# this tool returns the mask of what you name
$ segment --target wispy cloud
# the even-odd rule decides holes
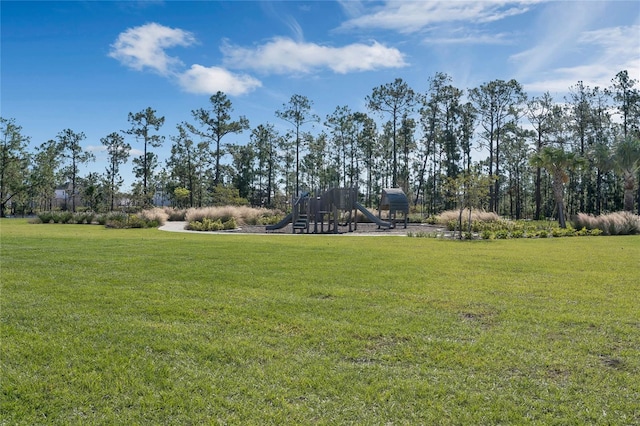
[[[89,145],[86,147],[86,151],[91,152],[98,153],[106,151],[108,149],[103,145]]]
[[[225,65],[232,68],[251,69],[265,73],[283,74],[288,73],[307,73],[326,68],[340,74],[352,72],[373,70],[383,68],[395,68],[407,66],[404,56],[399,50],[385,46],[375,41],[370,44],[357,43],[339,47],[325,46],[313,43],[295,41],[289,38],[280,37],[272,40],[264,44],[252,49],[236,46],[226,43],[222,48]]]
[[[446,45],[458,44],[473,45],[505,45],[514,43],[512,34],[506,33],[501,33],[491,34],[468,31],[465,29],[460,29],[455,31],[451,31],[444,35],[426,37],[422,40],[425,44]]]
[[[535,0],[528,1],[393,1],[388,1],[382,6],[369,13],[365,13],[351,18],[342,24],[340,28],[345,29],[385,29],[407,34],[420,31],[431,25],[447,22],[489,23],[527,12],[532,4],[540,2]],[[353,8],[344,8],[353,15],[359,9]]]
[[[564,92],[571,86],[576,84],[579,80],[590,86],[608,87],[612,79],[620,70],[627,70],[631,76],[640,76],[640,46],[637,40],[640,33],[640,25],[632,25],[599,29],[594,31],[585,31],[576,36],[576,48],[583,52],[589,52],[586,59],[578,65],[563,65],[557,62],[555,67],[543,74],[543,78],[537,78],[525,84],[526,89],[532,91],[542,91],[546,90]]]
[[[139,71],[149,69],[164,75],[171,73],[175,68],[181,66],[182,62],[178,58],[167,55],[165,50],[177,46],[188,46],[194,44],[196,40],[192,34],[180,29],[163,26],[156,23],[151,23],[128,29],[119,35],[115,42],[111,46],[109,56],[119,61],[124,65]]]

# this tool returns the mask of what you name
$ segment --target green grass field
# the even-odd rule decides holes
[[[118,230],[86,225],[31,225],[22,220],[1,220],[0,225],[1,265],[0,322],[0,423],[10,425],[67,424],[363,424],[490,425],[495,424],[640,425],[640,237],[592,237],[459,242],[424,238],[290,235],[223,235],[168,233],[153,229]]]

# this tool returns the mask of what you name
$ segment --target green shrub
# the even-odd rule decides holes
[[[94,213],[90,211],[80,213],[76,213],[74,220],[75,223],[80,224],[92,224],[95,217]]]
[[[482,239],[488,240],[494,238],[494,233],[490,230],[486,229],[482,231],[480,235]]]
[[[438,233],[434,232],[429,233],[429,232],[420,231],[416,232],[409,231],[407,234],[408,237],[419,238],[438,238]]]
[[[585,236],[589,235],[589,232],[586,227],[582,227],[582,229],[578,230],[577,230],[575,234],[578,236]]]
[[[68,211],[63,211],[59,212],[53,212],[52,217],[53,222],[56,223],[64,224],[68,224],[73,222],[73,213]]]
[[[540,238],[547,238],[548,236],[548,231],[543,229],[536,232],[536,236]]]
[[[520,229],[516,229],[511,232],[511,238],[523,238],[524,236],[524,231]]]
[[[238,227],[236,220],[233,217],[223,223],[223,229],[226,230],[230,230],[237,229]]]
[[[41,212],[37,214],[37,216],[41,222],[42,223],[47,224],[52,222],[53,220],[53,213],[49,211],[45,212]]]
[[[592,229],[589,231],[589,235],[594,236],[599,236],[603,234],[603,231],[599,229],[595,228],[597,229]]]
[[[508,239],[509,237],[509,231],[505,229],[501,229],[501,230],[496,231],[495,236],[496,239]]]
[[[224,229],[224,225],[220,219],[214,220],[205,217],[200,221],[192,221],[188,223],[187,229],[191,230],[200,231],[219,231]]]

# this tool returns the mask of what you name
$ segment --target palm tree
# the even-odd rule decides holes
[[[536,167],[542,167],[551,173],[553,182],[553,190],[556,206],[559,224],[561,228],[566,228],[565,210],[564,201],[564,185],[568,182],[569,178],[568,171],[575,169],[582,164],[582,160],[576,153],[563,151],[565,149],[547,146],[531,157],[531,164]]]
[[[634,203],[634,191],[636,183],[636,175],[640,168],[640,140],[628,135],[622,139],[616,144],[614,152],[614,161],[618,170],[622,175],[624,182],[624,211],[633,211]]]

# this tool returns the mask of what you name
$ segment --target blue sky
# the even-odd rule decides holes
[[[104,172],[106,155],[100,148],[100,139],[110,133],[128,128],[127,115],[151,107],[167,119],[160,133],[168,138],[158,153],[162,162],[167,158],[176,123],[192,121],[191,110],[208,107],[208,97],[220,89],[233,101],[233,119],[244,114],[252,127],[270,122],[284,133],[288,126],[273,114],[296,93],[312,100],[314,112],[323,118],[342,105],[365,112],[365,98],[373,88],[402,77],[415,91],[425,93],[429,77],[440,71],[449,74],[458,88],[467,89],[495,79],[517,79],[531,96],[548,90],[559,102],[571,86],[582,80],[586,85],[607,87],[617,72],[626,68],[634,79],[640,79],[640,2],[632,1],[391,1],[387,2],[346,0],[301,2],[207,1],[185,2],[163,1],[1,2],[1,116],[15,119],[36,147],[68,127],[87,136],[83,146],[97,155],[92,171]],[[227,143],[246,143],[249,132],[224,138]],[[309,131],[319,132],[322,125],[317,125]],[[134,150],[141,148],[130,139]]]

